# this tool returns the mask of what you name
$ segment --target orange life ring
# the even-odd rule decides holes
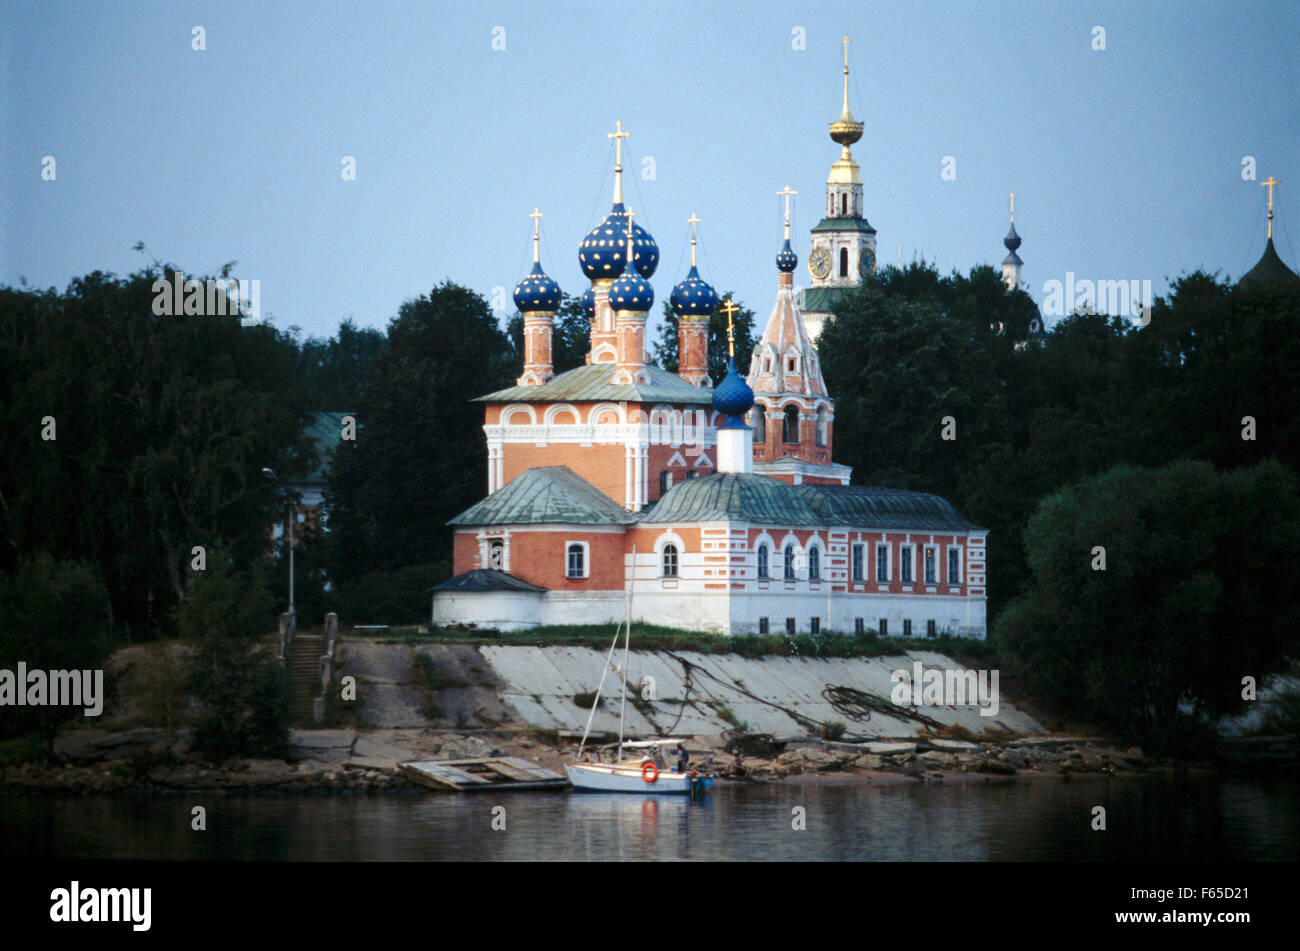
[[[648,760],[643,765],[641,769],[642,779],[648,783],[652,783],[656,782],[659,774],[659,770],[656,764],[652,761]]]

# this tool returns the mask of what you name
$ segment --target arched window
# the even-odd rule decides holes
[[[670,543],[664,546],[662,550],[662,575],[665,577],[672,577],[674,578],[678,576],[678,551],[676,546]]]
[[[762,444],[766,442],[766,412],[764,407],[760,404],[756,404],[751,414],[751,423],[753,431],[753,442],[756,444]]]
[[[671,472],[667,470],[663,470],[659,475],[659,493],[661,497],[672,487],[672,476]]]
[[[784,443],[796,444],[800,442],[799,431],[799,412],[798,407],[793,405],[785,408],[783,412],[783,439]]]
[[[847,248],[841,248],[840,250],[839,277],[848,277],[849,257]]]
[[[567,553],[566,576],[572,579],[586,578],[586,545],[582,543],[572,543],[567,546]]]
[[[810,547],[808,554],[808,568],[809,580],[816,581],[820,580],[820,550],[816,547]]]
[[[787,545],[784,550],[784,576],[785,580],[795,580],[796,576],[795,571],[795,549],[793,545]]]
[[[769,578],[769,552],[767,544],[762,544],[758,546],[757,555],[757,576],[760,580]]]
[[[489,540],[488,547],[488,569],[499,571],[504,571],[504,540],[498,538]]]
[[[816,419],[816,446],[826,446],[828,435],[828,416],[825,406],[818,408]]]
[[[841,215],[847,216],[848,211],[847,206],[847,193],[841,193]]]

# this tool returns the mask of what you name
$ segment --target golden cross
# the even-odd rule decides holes
[[[692,214],[687,220],[692,227],[691,244],[691,266],[696,267],[696,225],[701,221],[693,211]]]
[[[842,41],[844,62],[844,67],[847,74],[848,67],[848,48],[851,41],[850,40],[847,34],[844,34]]]
[[[727,316],[728,326],[728,345],[729,357],[734,360],[734,338],[733,317],[739,310],[738,306],[729,298],[718,308]]]
[[[1015,193],[1010,191],[1010,214],[1011,222],[1014,223],[1014,205]]]
[[[539,237],[539,220],[543,215],[536,206],[534,210],[530,215],[534,222],[534,247],[533,251],[534,263],[539,263],[539,257],[538,247]]]
[[[1268,179],[1260,183],[1263,186],[1268,187],[1269,191],[1268,198],[1268,212],[1267,216],[1268,224],[1268,238],[1272,239],[1273,205],[1273,187],[1282,183],[1271,176]]]
[[[616,132],[606,134],[609,138],[614,139],[616,144],[616,158],[613,202],[620,205],[623,201],[621,175],[622,170],[621,161],[621,147],[623,139],[629,137],[630,133],[622,130],[620,121],[616,121]]]
[[[777,192],[777,196],[784,196],[785,200],[785,238],[788,240],[790,236],[789,232],[790,222],[790,197],[798,193],[794,190],[792,190],[787,184],[782,191]]]
[[[621,121],[616,121],[616,131],[613,133],[608,133],[607,137],[615,140],[616,144],[616,166],[621,166],[621,151],[622,139],[629,137],[630,133],[621,129]]]

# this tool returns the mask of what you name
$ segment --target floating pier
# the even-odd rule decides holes
[[[526,760],[514,757],[493,757],[455,760],[436,760],[400,763],[398,768],[405,777],[418,784],[439,791],[525,790],[564,789],[569,785],[566,777]]]

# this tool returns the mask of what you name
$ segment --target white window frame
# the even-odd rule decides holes
[[[940,584],[939,577],[940,577],[938,560],[939,546],[931,544],[923,545],[921,560],[921,575],[924,579],[923,583],[927,585],[936,585]],[[926,556],[929,553],[933,553],[934,559],[934,573],[933,578],[925,578]]]
[[[590,543],[577,540],[566,540],[564,548],[565,576],[566,580],[580,580],[589,578],[591,565],[590,552]],[[570,549],[575,546],[579,546],[582,551],[582,572],[579,576],[572,574],[570,568]]]
[[[873,567],[873,573],[876,583],[881,584],[888,584],[892,582],[892,550],[893,546],[888,542],[877,542],[875,546],[875,564]],[[885,562],[886,576],[882,581],[879,576],[879,553],[882,548],[884,549],[886,556]]]
[[[915,584],[915,560],[914,553],[916,546],[912,543],[902,543],[900,547],[900,575],[899,580],[901,584]]]
[[[863,583],[867,582],[866,543],[856,542],[850,545],[850,581],[857,583]],[[854,575],[855,563],[863,569],[861,573]]]
[[[957,555],[958,574],[956,582],[952,579],[950,573],[947,577],[947,583],[951,586],[959,586],[964,583],[965,571],[963,546],[955,544],[947,546],[947,561],[946,570],[950,569],[951,565],[952,554],[955,552]]]

